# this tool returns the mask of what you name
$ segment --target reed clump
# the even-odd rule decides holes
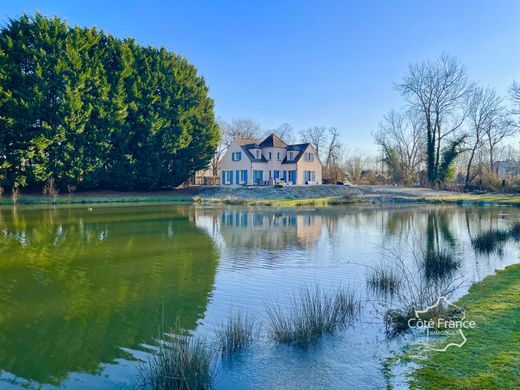
[[[476,252],[484,254],[490,254],[495,252],[499,253],[502,251],[502,247],[505,243],[510,237],[508,230],[494,229],[489,230],[481,233],[471,239],[472,246]]]
[[[442,249],[440,250],[434,250],[426,251],[423,264],[425,275],[427,279],[441,279],[446,277],[451,274],[461,266],[461,260],[455,256],[452,252],[446,249]]]
[[[520,241],[520,221],[515,221],[510,225],[509,230],[509,234],[512,239],[516,241]]]
[[[249,347],[253,344],[255,329],[255,322],[254,317],[238,312],[231,314],[227,321],[219,326],[216,331],[216,337],[220,352],[224,355],[229,355],[235,352],[237,352]]]
[[[311,287],[304,284],[292,298],[288,311],[276,303],[271,302],[267,307],[268,325],[268,332],[272,339],[278,342],[298,345],[304,347],[308,346],[325,334],[330,334],[346,328],[354,318],[359,309],[360,303],[352,292],[341,287],[329,293],[317,286]]]
[[[393,296],[397,292],[400,287],[402,283],[402,279],[397,271],[391,268],[387,267],[379,267],[371,269],[371,270],[367,277],[367,284],[370,289],[375,292],[384,296]]]
[[[148,362],[140,367],[139,378],[139,388],[158,390],[172,390],[213,389],[215,381],[216,374],[214,366],[214,360],[215,354],[213,349],[202,339],[193,338],[189,336],[181,336],[167,343],[161,343],[156,353],[152,355]]]

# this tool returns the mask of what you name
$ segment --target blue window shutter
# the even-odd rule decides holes
[[[236,184],[239,184],[240,182],[240,171],[238,170],[236,170]]]
[[[312,181],[316,181],[316,173],[313,169],[313,171],[311,171],[311,177],[312,175],[311,179]]]
[[[225,171],[221,171],[221,184],[225,184]]]
[[[296,172],[298,171],[294,170],[293,171],[293,184],[296,184]]]
[[[233,170],[229,171],[229,176],[230,184],[233,184],[233,171],[231,171]]]
[[[283,172],[283,178],[284,182],[287,182],[287,172],[285,169]]]
[[[248,183],[248,172],[247,170],[243,171],[245,172],[244,180],[247,185]]]

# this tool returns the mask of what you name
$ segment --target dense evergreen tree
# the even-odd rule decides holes
[[[25,186],[35,190],[52,180],[63,189],[70,185],[82,189],[156,189],[181,184],[195,171],[207,166],[219,141],[219,132],[214,116],[213,105],[203,78],[197,75],[196,68],[185,59],[162,48],[143,47],[130,39],[120,40],[93,28],[68,27],[65,22],[57,18],[46,18],[38,14],[32,17],[26,15],[11,21],[0,32],[0,178],[4,187]]]

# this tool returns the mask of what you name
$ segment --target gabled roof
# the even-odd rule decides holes
[[[256,156],[250,151],[253,149],[260,149],[260,147],[255,143],[250,143],[252,144],[242,145],[241,147],[242,149],[248,157],[252,162],[268,162],[262,154],[260,154],[260,158],[256,158]]]
[[[293,160],[287,160],[287,155],[282,162],[282,164],[293,164],[298,162],[310,144],[311,143],[303,143],[301,144],[290,145],[286,148],[288,152],[292,151],[296,151],[297,153]]]
[[[245,145],[254,145],[258,146],[258,145],[260,142],[260,140],[251,139],[247,139],[235,138],[235,140],[238,144],[242,146]]]
[[[284,142],[277,136],[273,133],[272,133],[261,142],[259,146],[262,148],[267,147],[273,147],[286,148],[288,145]]]
[[[285,148],[289,152],[295,150],[296,154],[292,160],[288,161],[286,156],[282,162],[282,164],[293,164],[298,162],[301,158],[306,150],[310,145],[310,143],[305,143],[290,145],[288,145],[273,133],[266,137],[263,141],[251,139],[241,139],[237,138],[234,140],[238,143],[245,154],[252,162],[268,162],[262,154],[260,158],[258,158],[250,151],[254,149],[260,149],[268,147],[276,147]]]

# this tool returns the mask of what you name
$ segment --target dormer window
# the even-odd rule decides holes
[[[258,150],[256,150],[256,159],[260,159],[260,151]]]
[[[270,152],[268,152],[268,160],[271,160],[272,158],[272,153]]]
[[[294,157],[293,152],[289,152],[288,155],[288,160],[291,161],[295,158]]]
[[[280,161],[281,161],[281,153],[279,152],[277,152],[277,160]]]

